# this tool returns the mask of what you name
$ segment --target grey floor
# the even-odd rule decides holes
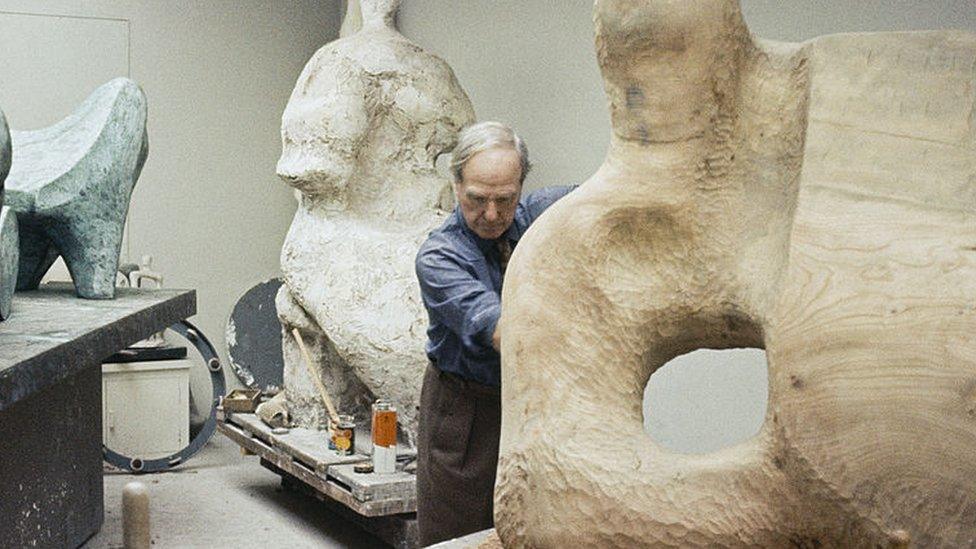
[[[218,433],[203,450],[188,463],[170,472],[139,476],[107,471],[104,477],[105,497],[105,520],[101,531],[82,547],[89,549],[122,547],[121,488],[132,479],[144,482],[150,491],[150,514],[153,548],[228,548],[273,547],[360,548],[384,547],[380,541],[322,508],[315,499],[281,489],[279,477],[262,467],[255,456],[242,456],[238,446]]]

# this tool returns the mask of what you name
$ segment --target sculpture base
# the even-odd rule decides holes
[[[0,441],[0,545],[7,547],[77,547],[98,531],[103,521],[101,360],[115,352],[196,313],[195,296],[193,291],[120,289],[116,301],[77,300],[70,285],[54,284],[32,292],[17,294],[17,313],[0,325]]]
[[[0,505],[0,538],[9,547],[77,547],[99,530],[103,521],[103,499],[101,438],[101,373],[98,364],[93,364],[62,381],[14,404],[0,413],[0,439],[6,442],[0,446]]]
[[[349,456],[339,456],[327,447],[325,432],[296,427],[277,435],[255,415],[246,413],[230,413],[218,408],[218,430],[240,446],[245,453],[259,456],[261,465],[281,476],[283,486],[316,498],[325,506],[344,520],[355,524],[394,547],[408,549],[418,547],[418,533],[416,523],[416,482],[414,473],[398,469],[396,473],[382,475],[355,472],[356,465],[371,463],[369,455],[371,451],[370,437],[367,431],[357,432],[356,453]],[[400,463],[411,462],[416,454],[411,449],[400,449]]]

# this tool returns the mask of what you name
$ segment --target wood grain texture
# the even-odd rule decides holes
[[[830,36],[799,44],[766,43],[749,36],[736,0],[686,2],[599,0],[595,4],[596,43],[614,128],[606,161],[583,186],[547,211],[522,240],[508,268],[502,320],[503,422],[495,511],[497,533],[506,546],[800,546],[877,547],[910,543],[922,546],[964,546],[976,543],[976,212],[976,36],[957,32],[906,33]],[[766,422],[755,439],[709,455],[678,455],[656,445],[642,430],[641,396],[651,374],[670,359],[698,348],[765,347],[769,359],[770,397]]]

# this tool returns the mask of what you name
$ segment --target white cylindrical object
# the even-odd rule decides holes
[[[372,434],[373,451],[372,453],[374,474],[390,474],[396,471],[397,437],[397,409],[389,402],[381,399],[374,402],[372,409]]]
[[[146,486],[140,482],[133,481],[126,484],[123,489],[122,502],[123,537],[123,548],[128,549],[150,549],[151,542],[150,537],[149,494]]]
[[[390,474],[395,472],[396,468],[396,457],[397,455],[396,446],[390,447],[374,445],[372,454],[374,473],[381,474]]]

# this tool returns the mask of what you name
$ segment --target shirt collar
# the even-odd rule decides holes
[[[471,237],[483,254],[496,249],[496,245],[497,239],[493,240],[484,239],[477,235],[467,224],[462,213],[459,205],[456,205],[454,213],[455,219],[465,233]],[[520,204],[512,223],[503,235],[503,237],[508,239],[513,248],[520,238],[522,233],[518,226],[519,215],[521,208]]]

